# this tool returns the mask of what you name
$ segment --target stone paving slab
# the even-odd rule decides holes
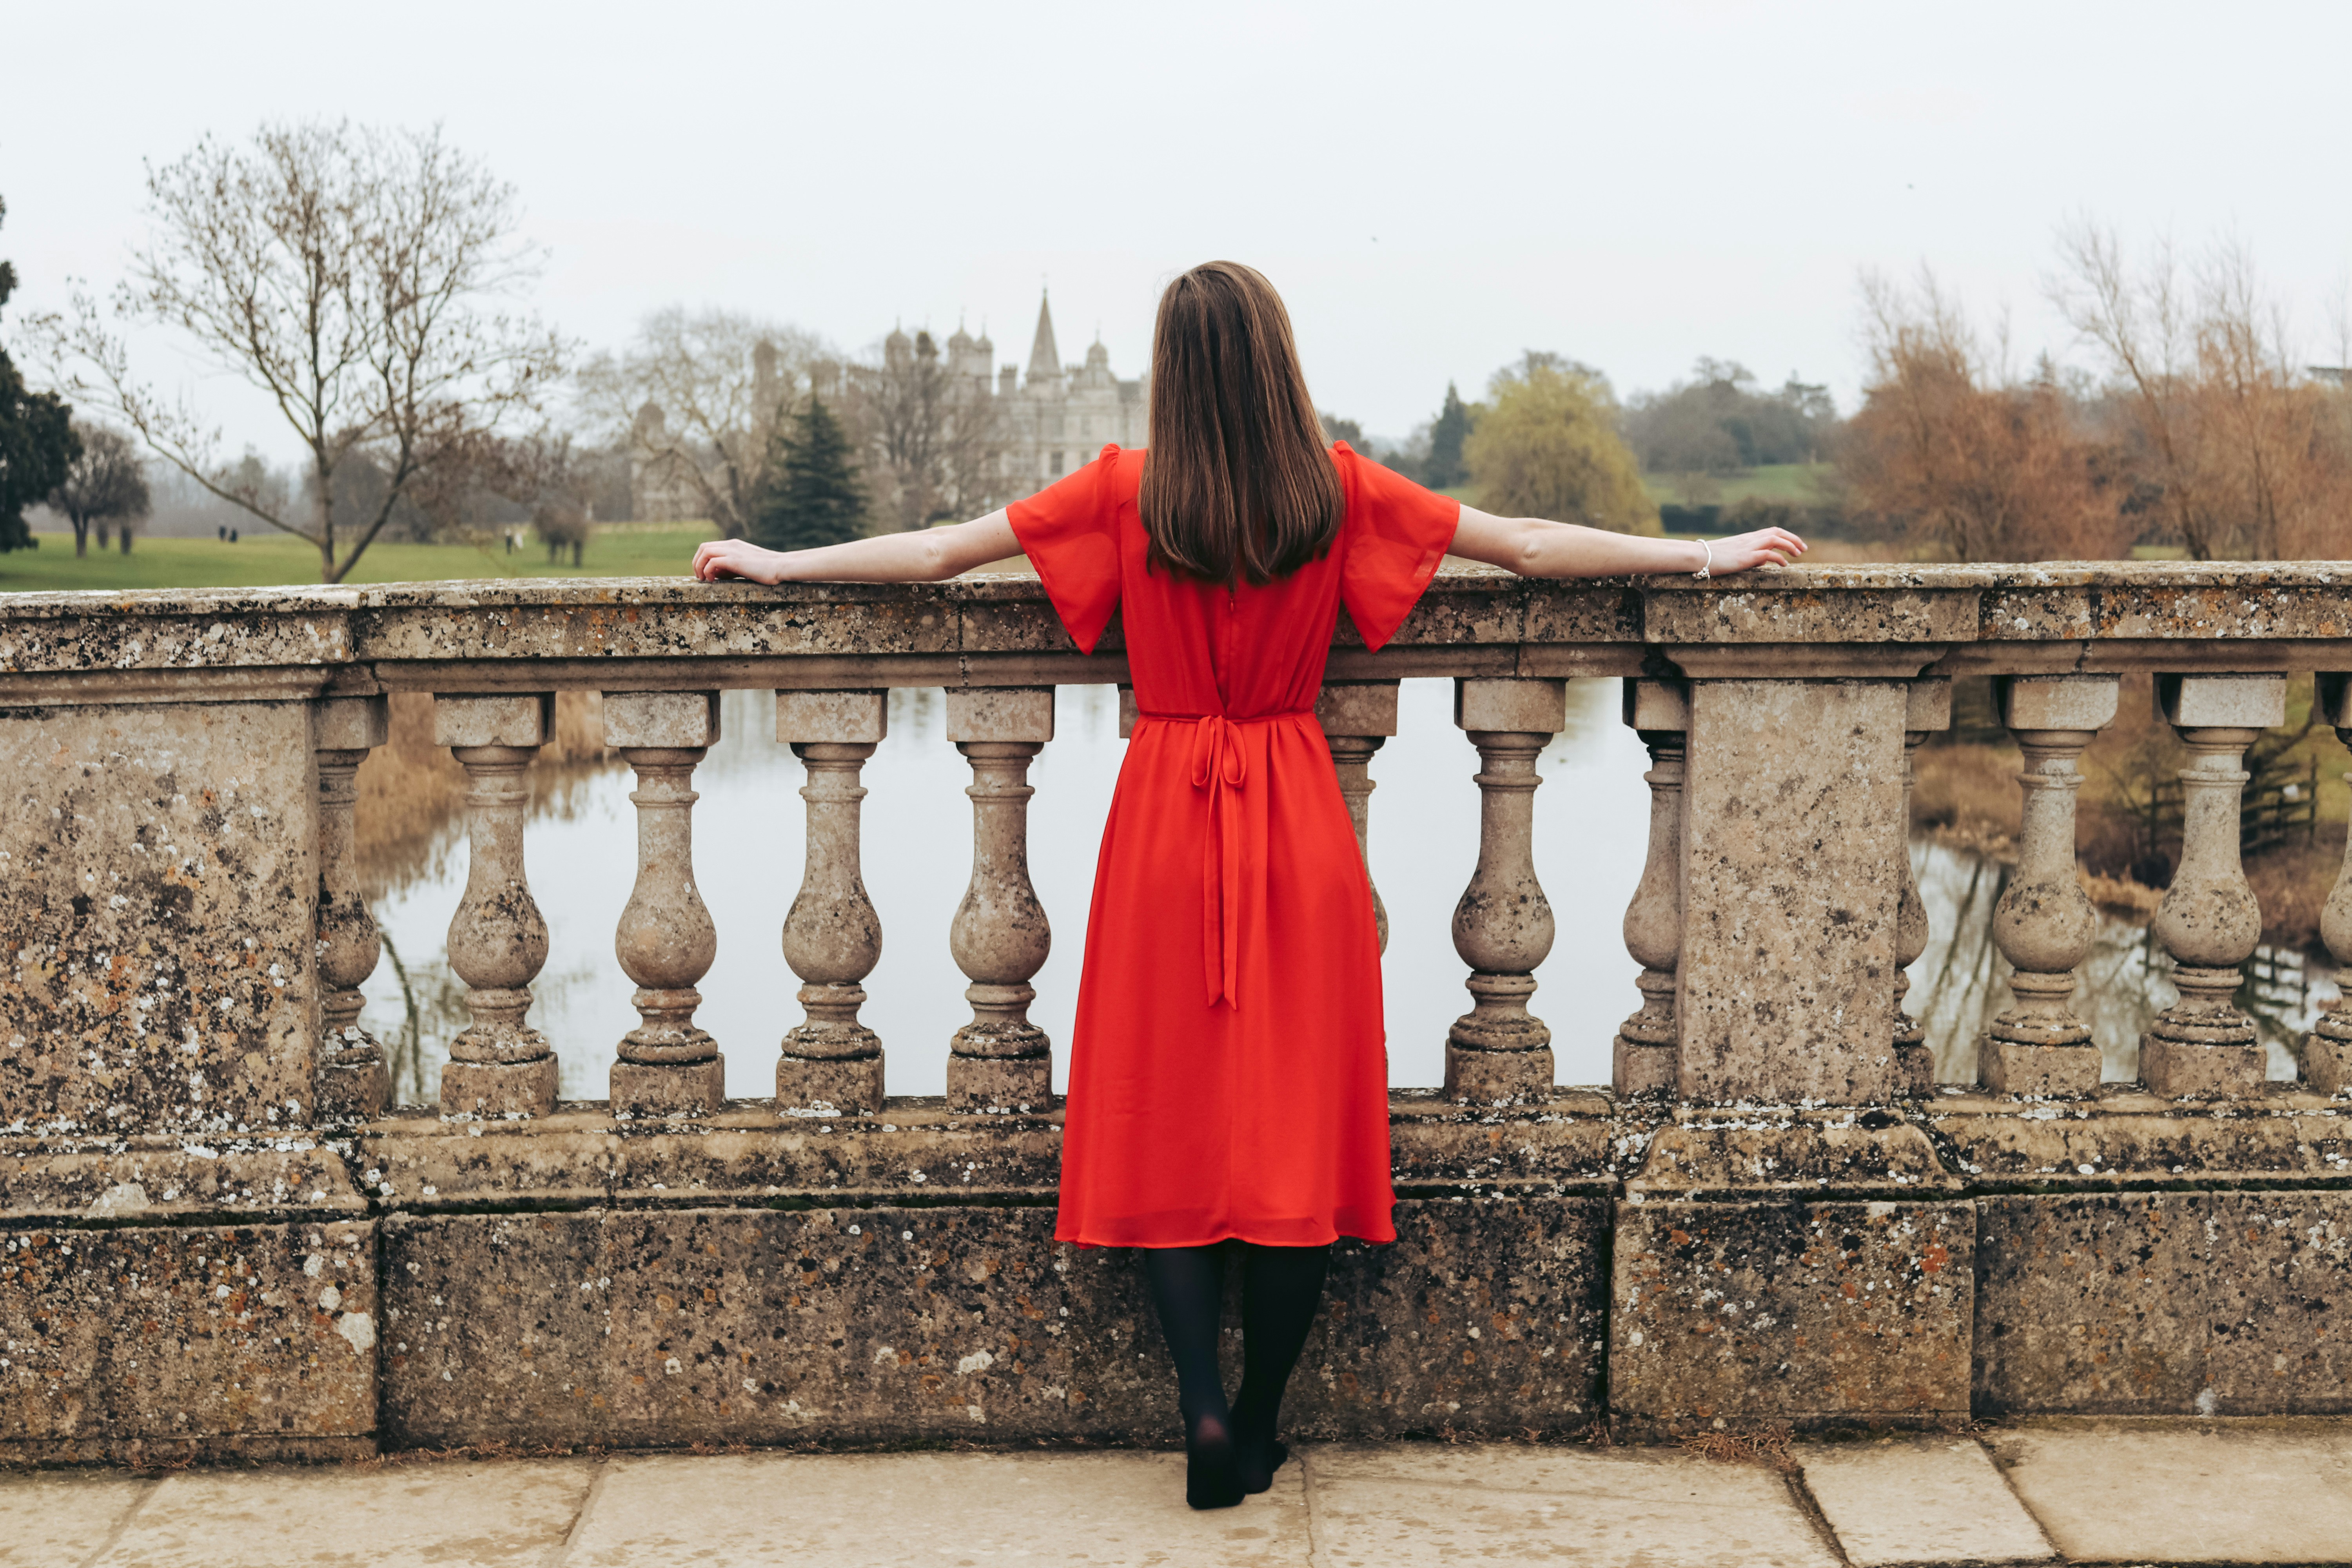
[[[80,1564],[99,1552],[157,1483],[115,1472],[48,1472],[0,1479],[0,1565],[52,1568],[58,1564]]]
[[[1675,1450],[1408,1445],[1370,1447],[1319,1447],[1307,1451],[1307,1471],[1317,1542],[1316,1568],[1407,1568],[1467,1561],[1575,1564],[1587,1568],[1835,1568],[1838,1559],[1800,1507],[1784,1477],[1760,1466],[1723,1464]]]
[[[2222,1563],[2319,1563],[2352,1560],[2352,1428],[2338,1420],[2285,1420],[2190,1426],[2130,1422],[2041,1423],[1987,1435],[2007,1479],[2066,1558],[2098,1562]]]
[[[1102,1565],[1194,1564],[1230,1568],[1306,1568],[1311,1559],[1304,1486],[1297,1464],[1284,1466],[1272,1490],[1234,1509],[1195,1512],[1183,1500],[1183,1459],[1180,1454],[1123,1451],[1091,1454],[761,1455],[702,1458],[621,1458],[611,1460],[562,1562],[565,1568],[763,1568],[782,1563],[820,1563],[829,1568],[1007,1563]]]
[[[1939,1436],[1890,1438],[1870,1443],[1800,1445],[1794,1452],[1803,1467],[1803,1481],[1854,1568],[1900,1568],[1941,1563],[2000,1564],[2047,1563],[2055,1556],[2049,1541],[2010,1488],[1984,1448],[1973,1439]]]
[[[89,1568],[423,1568],[426,1564],[489,1568],[541,1564],[561,1546],[593,1478],[594,1466],[584,1461],[430,1462],[366,1468],[229,1469],[173,1473],[157,1483],[110,1549],[89,1562]]]

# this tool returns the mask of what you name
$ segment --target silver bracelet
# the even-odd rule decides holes
[[[1711,545],[1708,542],[1702,540],[1701,543],[1706,554],[1705,563],[1702,567],[1692,574],[1695,578],[1703,579],[1711,578],[1712,553]]]

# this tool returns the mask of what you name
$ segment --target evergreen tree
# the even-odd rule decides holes
[[[54,394],[30,394],[4,349],[0,349],[0,552],[35,544],[22,509],[44,499],[67,477],[68,468],[80,454],[80,442],[71,430],[68,406]],[[0,306],[5,305],[16,279],[10,264],[0,260]]]
[[[1464,456],[1464,444],[1474,426],[1469,407],[1460,399],[1456,386],[1450,381],[1443,406],[1431,432],[1431,450],[1425,466],[1424,481],[1431,489],[1444,489],[1465,484],[1469,477]]]
[[[840,423],[818,398],[813,396],[805,409],[778,427],[772,437],[767,464],[753,503],[749,535],[755,543],[781,552],[848,542],[862,534],[866,505],[851,441]]]

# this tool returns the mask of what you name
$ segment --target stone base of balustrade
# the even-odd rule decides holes
[[[776,1073],[776,1108],[786,1115],[798,1117],[869,1115],[881,1110],[884,1102],[884,1063],[881,1056],[845,1058],[812,1058],[781,1056]]]
[[[2265,1078],[2265,1052],[2259,1044],[2189,1042],[2168,1039],[2151,1033],[2141,1038],[2141,1079],[2150,1093],[2165,1099],[2239,1099],[2260,1091]]]
[[[554,1110],[559,1084],[559,1064],[551,1055],[523,1062],[481,1062],[448,1061],[443,1068],[439,1093],[443,1115],[500,1118],[519,1115],[541,1116]]]
[[[1906,1100],[1920,1100],[1933,1095],[1936,1086],[1933,1055],[1921,1041],[1898,1039],[1894,1047],[1897,1074],[1898,1093]]]
[[[2336,1094],[2352,1090],[2352,1041],[2315,1033],[2305,1037],[2302,1057],[2302,1079],[2305,1085],[2317,1093]]]
[[[715,1056],[707,1061],[688,1063],[637,1063],[615,1060],[611,1068],[609,1085],[610,1103],[615,1114],[638,1119],[708,1116],[719,1110],[725,1101],[724,1056]]]
[[[1547,1099],[1554,1090],[1554,1059],[1549,1047],[1520,1051],[1481,1050],[1448,1041],[1443,1097],[1455,1102],[1483,1106],[1502,1106]]]
[[[1979,1076],[1988,1093],[2045,1099],[2074,1099],[2096,1094],[2101,1082],[2103,1060],[2099,1047],[2088,1042],[2063,1044],[2029,1044],[1987,1037],[1979,1040]]]
[[[379,1058],[354,1061],[326,1061],[316,1069],[313,1089],[320,1121],[331,1124],[372,1120],[383,1112],[390,1097],[385,1064]]]
[[[567,1103],[537,1119],[452,1121],[408,1110],[328,1136],[0,1135],[0,1325],[18,1345],[0,1390],[1,1459],[58,1464],[331,1458],[418,1447],[1167,1440],[1175,1391],[1131,1252],[1055,1241],[1059,1115],[975,1116],[904,1097],[839,1121],[784,1115],[766,1101],[730,1101],[707,1119],[619,1120],[604,1103]],[[1328,1303],[1286,1413],[1307,1439],[1581,1432],[1602,1419],[1631,1438],[1785,1423],[1802,1430],[1948,1426],[1972,1416],[2352,1414],[2352,1347],[2315,1328],[2311,1304],[2352,1300],[2352,1261],[2309,1240],[2352,1228],[2352,1131],[2340,1100],[2281,1083],[2225,1103],[2168,1100],[2120,1084],[2057,1110],[1946,1086],[1927,1100],[1867,1110],[1721,1110],[1563,1088],[1526,1107],[1460,1106],[1430,1090],[1391,1102],[1396,1243],[1337,1247]]]
[[[1612,1087],[1618,1095],[1628,1098],[1663,1098],[1672,1095],[1676,1086],[1676,1052],[1673,1044],[1630,1040],[1622,1034],[1612,1039]]]
[[[972,1113],[1041,1113],[1054,1108],[1051,1057],[1037,1057],[1015,1058],[951,1056],[946,1067],[947,1102],[955,1110]]]

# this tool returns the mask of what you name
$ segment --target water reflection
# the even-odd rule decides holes
[[[891,1093],[941,1094],[950,1036],[970,1017],[947,935],[970,870],[969,765],[944,738],[941,693],[913,688],[891,693],[887,737],[864,772],[865,878],[885,931],[864,1016],[886,1044]],[[1620,926],[1646,849],[1646,752],[1619,721],[1616,680],[1570,681],[1567,728],[1541,755],[1534,852],[1559,927],[1532,1007],[1552,1026],[1558,1076],[1566,1083],[1605,1083],[1614,1027],[1640,1003]],[[722,701],[723,739],[696,774],[697,878],[719,934],[698,1021],[720,1041],[731,1097],[770,1095],[779,1039],[802,1016],[779,940],[803,861],[802,764],[773,739],[773,699],[766,692],[730,691]],[[1475,861],[1479,811],[1475,752],[1452,723],[1450,681],[1403,681],[1399,731],[1373,760],[1372,866],[1392,922],[1384,971],[1391,1083],[1423,1087],[1442,1080],[1445,1030],[1469,1005],[1450,933],[1451,912]],[[540,764],[526,850],[532,885],[551,932],[530,1018],[557,1046],[566,1099],[603,1098],[616,1042],[637,1021],[613,951],[613,931],[635,875],[635,824],[625,768],[554,769]],[[1058,690],[1055,736],[1033,766],[1032,871],[1055,934],[1031,1015],[1054,1038],[1060,1087],[1097,848],[1121,758],[1115,688],[1088,686]],[[387,941],[362,1020],[395,1056],[395,1100],[429,1104],[449,1039],[466,1024],[462,986],[446,968],[446,931],[465,880],[462,830],[453,819],[373,907]],[[1933,933],[1910,992],[1945,1081],[1972,1080],[1976,1036],[2007,1003],[2006,971],[1990,942],[1990,916],[2009,872],[2002,865],[1923,841],[1912,850]],[[2075,1005],[2093,1026],[2111,1079],[2135,1076],[2139,1032],[2173,994],[2140,924],[2105,918]],[[2263,949],[2241,1001],[2261,1024],[2273,1077],[2293,1077],[2292,1048],[2324,998],[2300,953]]]
[[[2009,864],[1927,841],[1912,845],[1913,864],[1931,926],[1930,944],[1912,970],[1911,1009],[1925,1026],[1939,1082],[1974,1082],[1978,1037],[2011,1000],[2006,983],[2011,968],[1991,943],[1990,917],[2013,869]],[[2090,953],[2080,966],[2073,1010],[2091,1027],[2108,1081],[2128,1081],[2137,1076],[2140,1037],[2158,1012],[2177,1000],[2161,952],[2143,922],[2102,913]],[[2301,1038],[2335,992],[2332,973],[2294,950],[2258,947],[2236,1001],[2256,1023],[2272,1079],[2294,1079]]]

